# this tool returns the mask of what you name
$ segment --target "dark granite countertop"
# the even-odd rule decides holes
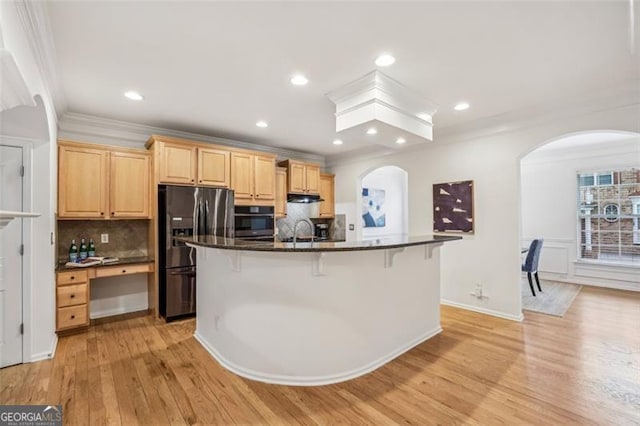
[[[176,239],[193,245],[220,249],[235,250],[280,252],[322,252],[355,251],[389,249],[420,245],[434,244],[463,239],[459,236],[446,236],[426,235],[424,236],[407,236],[387,237],[376,239],[357,241],[329,242],[306,242],[288,243],[276,241],[250,241],[213,236],[198,236]]]
[[[133,264],[142,263],[149,263],[154,262],[154,258],[147,256],[140,256],[136,257],[119,257],[119,261],[99,265],[95,265],[86,267],[69,267],[65,266],[66,262],[64,263],[59,263],[56,268],[56,271],[60,271],[79,270],[91,268],[99,268],[113,266]]]

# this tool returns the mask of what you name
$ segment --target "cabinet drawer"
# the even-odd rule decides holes
[[[83,304],[87,304],[87,284],[77,284],[73,285],[69,285],[63,286],[57,288],[57,306],[60,307],[70,306]]]
[[[147,273],[151,271],[151,265],[147,263],[143,264],[137,264],[116,266],[96,268],[96,278],[108,277],[122,275],[141,273]]]
[[[60,285],[76,284],[81,283],[86,283],[88,278],[87,271],[85,270],[79,270],[77,271],[73,271],[63,272],[58,273],[57,278],[57,284]]]
[[[87,308],[87,304],[58,308],[57,311],[57,320],[58,330],[76,327],[85,326],[89,324]]]

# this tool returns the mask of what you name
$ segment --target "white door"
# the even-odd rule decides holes
[[[21,254],[22,238],[22,219],[14,219],[4,229],[0,230],[0,367],[22,363],[23,359],[22,350],[22,332],[21,328],[22,320],[22,258]],[[0,145],[0,210],[22,211],[23,207],[22,192],[23,194],[22,179],[23,153],[22,148]]]

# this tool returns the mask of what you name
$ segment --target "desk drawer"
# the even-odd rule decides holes
[[[81,305],[58,308],[57,311],[57,320],[58,330],[76,327],[85,326],[89,324],[87,304],[83,304]]]
[[[137,264],[125,265],[106,267],[96,268],[96,278],[108,277],[140,273],[147,273],[151,271],[151,266],[148,262],[144,264]]]
[[[61,307],[85,304],[87,303],[87,298],[88,294],[87,289],[87,284],[77,284],[71,285],[61,286],[57,288],[57,307]]]
[[[76,284],[81,283],[86,283],[88,278],[87,270],[80,270],[76,271],[61,272],[57,273],[57,284],[60,285]]]

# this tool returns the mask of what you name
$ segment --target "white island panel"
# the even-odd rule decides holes
[[[314,253],[310,252],[282,252],[230,250],[198,246],[196,338],[222,365],[239,375],[264,382],[293,385],[320,385],[340,382],[357,377],[375,369],[441,331],[440,323],[439,244],[404,247],[389,262],[391,250],[374,250]]]

